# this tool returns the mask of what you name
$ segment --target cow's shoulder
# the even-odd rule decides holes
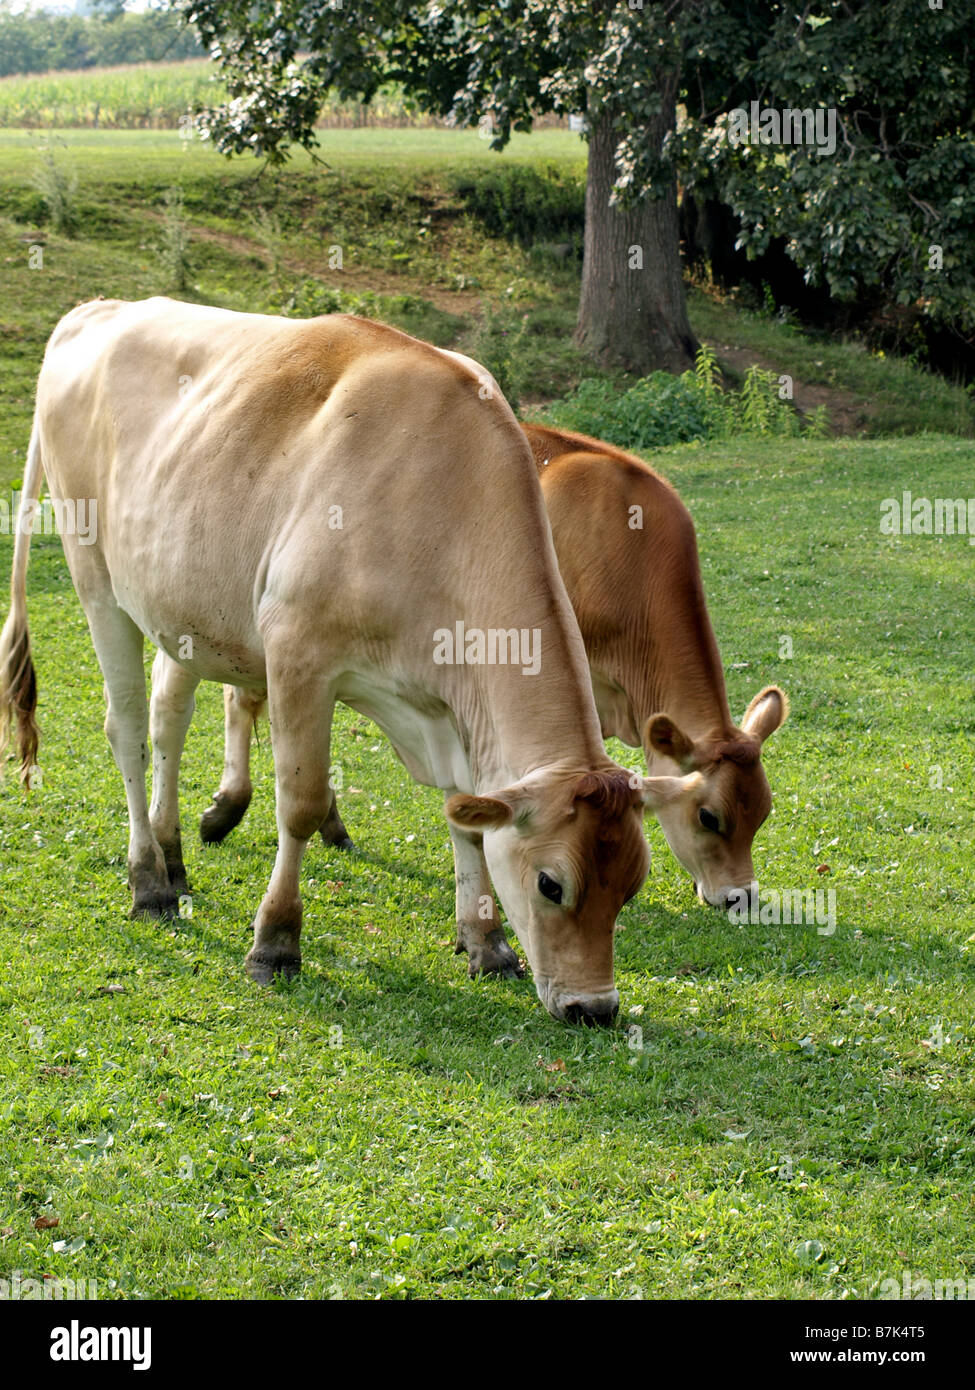
[[[578,506],[598,515],[605,510],[617,512],[620,506],[640,508],[651,513],[657,525],[672,530],[676,535],[693,534],[693,522],[674,485],[639,457],[604,441],[573,432],[525,423],[521,426],[528,440],[549,505]]]

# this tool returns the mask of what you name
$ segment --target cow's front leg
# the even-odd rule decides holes
[[[330,727],[334,701],[327,683],[320,675],[309,675],[305,662],[292,656],[275,663],[269,650],[268,691],[272,746],[275,766],[278,849],[271,880],[254,922],[254,943],[244,962],[250,977],[260,984],[269,984],[276,973],[292,977],[301,968],[300,939],[302,912],[299,885],[300,866],[308,840],[318,831],[328,812],[331,793],[328,783]]]
[[[252,794],[250,771],[251,744],[254,727],[264,708],[265,694],[246,691],[234,686],[224,685],[225,727],[224,767],[219,788],[201,819],[200,834],[204,843],[215,843],[223,840],[242,820],[249,806]]]
[[[508,943],[500,918],[483,851],[481,835],[463,830],[447,820],[454,853],[457,939],[454,953],[467,952],[469,959],[468,974],[472,978],[481,973],[499,974],[508,978],[522,978],[525,969]]]
[[[198,680],[160,649],[153,663],[150,715],[153,769],[152,799],[149,814],[151,828],[163,852],[170,884],[175,894],[182,896],[189,891],[181,847],[178,790],[180,764],[187,731],[193,716]]]

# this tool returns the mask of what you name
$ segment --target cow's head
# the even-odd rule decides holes
[[[455,825],[483,835],[483,848],[494,886],[531,966],[539,998],[554,1018],[610,1024],[620,1004],[613,976],[614,932],[618,911],[641,887],[649,866],[649,851],[641,828],[644,806],[659,810],[667,800],[686,795],[686,784],[697,778],[666,777],[638,779],[612,763],[597,771],[569,773],[547,769],[490,796],[455,795],[446,803],[446,815]]]
[[[751,853],[754,836],[770,812],[772,801],[769,784],[761,763],[761,745],[786,719],[789,701],[779,687],[769,686],[752,699],[739,727],[725,736],[691,741],[665,713],[651,716],[644,727],[643,742],[650,773],[665,771],[674,764],[684,773],[698,772],[700,779],[681,796],[670,799],[656,814],[673,853],[692,877],[699,897],[713,906],[726,907],[732,890],[757,891]]]

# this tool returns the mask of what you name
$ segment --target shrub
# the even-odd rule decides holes
[[[155,249],[167,276],[168,288],[178,291],[185,291],[190,285],[191,266],[189,258],[189,229],[186,221],[182,189],[170,187],[164,194],[163,232],[161,241]]]
[[[519,164],[466,172],[453,178],[453,189],[468,211],[478,218],[487,233],[516,241],[527,247],[541,242],[541,250],[556,254],[567,245],[577,254],[581,251],[584,223],[585,191],[582,177],[554,166],[544,168]]]
[[[43,202],[49,222],[53,231],[70,236],[77,229],[77,212],[75,201],[78,184],[78,174],[72,169],[66,169],[58,163],[50,146],[44,145],[40,151],[40,158],[32,173],[31,182]]]
[[[625,449],[646,450],[677,443],[719,438],[732,435],[795,436],[803,429],[798,414],[778,395],[778,380],[773,372],[754,366],[748,370],[740,394],[726,392],[722,387],[713,350],[703,345],[697,355],[695,370],[676,376],[661,371],[651,374],[624,391],[605,379],[584,379],[569,397],[551,404],[545,417],[553,425],[598,437]],[[821,434],[826,421],[819,415],[808,426],[811,433]]]

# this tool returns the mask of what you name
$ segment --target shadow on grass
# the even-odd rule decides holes
[[[330,975],[328,949],[312,929],[305,934],[305,968],[300,978],[260,991],[245,981],[242,962],[251,934],[243,925],[237,942],[197,916],[182,925],[176,940],[149,923],[128,923],[122,931],[135,957],[151,961],[166,975],[184,977],[201,972],[199,953],[241,982],[228,988],[211,979],[207,1003],[194,1018],[182,997],[171,1021],[197,1029],[210,1027],[206,1012],[220,997],[240,999],[252,1025],[255,1012],[296,1028],[343,1023],[356,1048],[385,1064],[453,1086],[472,1083],[504,1105],[555,1105],[572,1111],[575,1122],[597,1128],[623,1123],[642,1129],[676,1125],[686,1142],[727,1145],[726,1128],[744,1125],[755,1139],[848,1165],[901,1161],[932,1173],[946,1169],[960,1141],[975,1129],[972,1104],[940,1099],[931,1091],[928,1066],[895,1055],[881,1035],[844,1047],[800,1047],[790,1036],[800,1025],[798,1018],[756,1040],[733,1035],[735,1007],[687,1020],[687,1026],[642,1015],[640,1048],[634,1052],[622,1028],[593,1030],[561,1024],[545,1015],[530,981],[466,980],[465,960],[444,949],[435,966],[440,975],[390,955],[341,965],[341,977]],[[699,944],[700,933],[683,934],[684,918],[659,910],[677,954]],[[836,960],[844,992],[859,987],[854,959]],[[777,956],[766,977],[780,985],[784,962]],[[860,977],[876,983],[880,970],[866,968]]]

